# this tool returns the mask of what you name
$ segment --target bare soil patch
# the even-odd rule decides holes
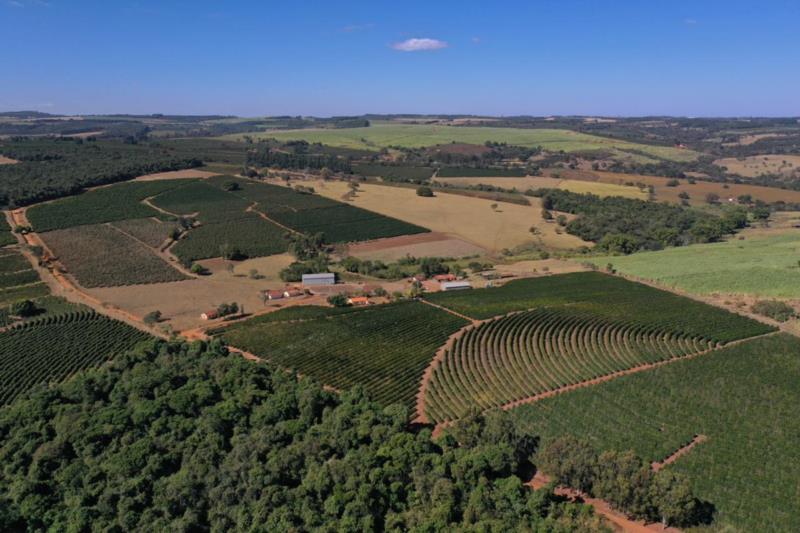
[[[529,260],[506,264],[499,264],[495,265],[495,270],[501,274],[507,274],[520,277],[528,277],[545,274],[564,274],[589,270],[577,262],[557,259],[547,259],[545,260]]]
[[[145,175],[137,177],[134,181],[154,181],[180,179],[203,179],[218,175],[218,173],[195,169],[185,169],[176,171],[164,172]]]
[[[0,164],[13,164],[18,163],[18,161],[14,159],[10,158],[0,155]]]
[[[415,257],[453,257],[457,258],[474,255],[482,255],[488,251],[483,248],[457,237],[437,232],[426,233],[382,239],[349,245],[347,251],[348,255],[361,258],[385,261],[395,261],[409,255]]]

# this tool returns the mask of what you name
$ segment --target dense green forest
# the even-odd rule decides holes
[[[721,216],[679,206],[611,196],[603,198],[590,194],[580,194],[558,189],[546,189],[532,193],[542,197],[542,205],[545,210],[553,210],[579,215],[565,225],[567,232],[589,241],[596,242],[600,249],[613,253],[627,254],[642,250],[657,250],[666,247],[719,241],[722,237],[746,226],[748,219],[747,211],[742,208],[730,208]]]
[[[0,165],[0,207],[14,207],[74,194],[86,187],[107,184],[134,178],[144,174],[195,167],[201,165],[201,160],[194,156],[179,155],[165,146],[104,141],[88,141],[68,139],[13,139],[0,142],[0,154],[20,161],[15,164]]]
[[[153,342],[98,369],[84,372],[64,384],[40,390],[0,410],[0,531],[168,530],[183,531],[407,531],[603,531],[602,525],[587,507],[562,502],[547,489],[531,491],[517,474],[535,451],[537,440],[516,431],[505,414],[472,420],[469,426],[433,442],[429,429],[416,432],[407,429],[408,411],[399,405],[383,407],[369,401],[358,388],[338,396],[309,381],[233,356],[220,344]]]

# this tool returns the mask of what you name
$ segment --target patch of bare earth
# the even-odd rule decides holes
[[[155,181],[181,179],[204,179],[218,175],[218,173],[195,169],[185,169],[183,170],[157,173],[145,175],[137,177],[134,181]]]
[[[0,164],[13,164],[18,163],[18,161],[14,159],[10,158],[0,155]]]
[[[380,239],[349,245],[347,252],[351,256],[368,259],[387,261],[395,261],[407,256],[422,257],[432,256],[441,257],[454,257],[458,258],[473,255],[480,255],[488,252],[484,248],[454,236],[438,232],[426,233]]]

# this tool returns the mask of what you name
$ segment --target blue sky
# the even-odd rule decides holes
[[[251,1],[0,0],[0,110],[34,109],[56,113],[162,113],[264,115],[273,114],[333,115],[371,113],[419,113],[640,115],[663,114],[698,116],[765,115],[800,116],[800,1],[672,0],[453,1]]]

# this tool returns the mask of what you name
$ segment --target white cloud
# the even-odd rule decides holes
[[[684,23],[687,25],[695,25],[697,24],[697,20],[692,18],[688,18],[684,20]]]
[[[442,49],[448,47],[448,43],[440,40],[427,38],[413,38],[392,44],[392,48],[399,51],[407,52],[426,51]]]

